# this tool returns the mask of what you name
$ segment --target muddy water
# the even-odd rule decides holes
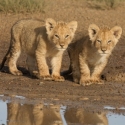
[[[96,112],[93,106],[91,110],[87,110],[87,108],[78,107],[71,105],[73,106],[68,105],[54,104],[50,103],[50,104],[45,103],[41,103],[41,100],[40,100],[36,102],[34,101],[21,96],[8,96],[0,95],[0,125],[46,125],[124,125],[125,123],[125,107],[117,107],[107,106],[107,105],[103,107]]]

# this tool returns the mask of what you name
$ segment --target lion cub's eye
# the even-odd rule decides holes
[[[70,35],[66,35],[65,38],[67,39],[69,36]]]
[[[101,41],[99,40],[96,41],[99,43],[101,43]]]
[[[111,39],[110,41],[109,39],[108,44],[111,43]]]
[[[59,39],[59,37],[56,33],[55,37],[58,39]]]

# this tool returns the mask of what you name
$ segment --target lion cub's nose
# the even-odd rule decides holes
[[[60,44],[61,48],[63,48],[64,44]]]
[[[106,50],[107,49],[101,49],[104,54]]]

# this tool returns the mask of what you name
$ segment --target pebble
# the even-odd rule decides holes
[[[45,83],[41,82],[36,85],[39,85],[40,86],[44,84]]]

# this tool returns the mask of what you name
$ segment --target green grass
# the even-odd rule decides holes
[[[89,3],[91,2],[91,5],[90,3],[91,7],[93,7],[99,9],[112,9],[117,7],[122,4],[123,1],[124,3],[124,0],[86,0],[90,2]]]
[[[44,8],[45,4],[44,0],[0,0],[0,10],[1,12],[10,13],[29,13],[38,12],[42,12]]]

